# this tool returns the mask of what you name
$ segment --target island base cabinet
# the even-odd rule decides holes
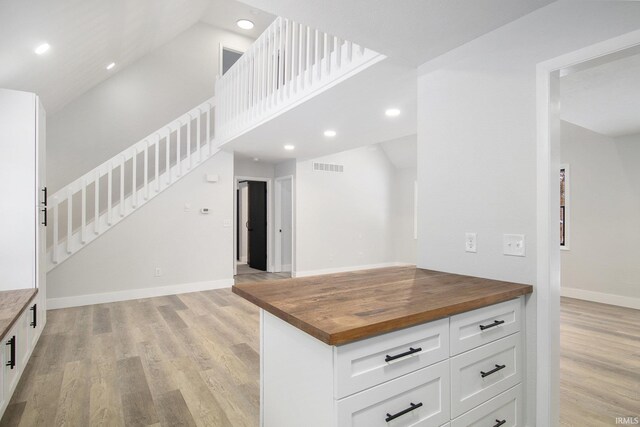
[[[449,421],[449,362],[445,361],[422,369],[340,400],[337,404],[338,426],[345,427],[380,427],[393,426],[397,427],[428,426],[438,427]]]
[[[524,406],[522,389],[522,385],[520,384],[503,393],[452,421],[451,427],[492,427],[496,426],[507,427],[522,427],[524,424]]]

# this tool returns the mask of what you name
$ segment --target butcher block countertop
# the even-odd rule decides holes
[[[27,289],[21,289],[5,291],[0,291],[0,340],[4,338],[27,305],[31,302],[37,293],[37,289],[33,288],[29,288]]]
[[[408,267],[391,267],[369,270],[275,281],[241,284],[233,286],[233,292],[283,320],[329,345],[339,345],[446,317],[516,298],[533,292],[532,286]]]

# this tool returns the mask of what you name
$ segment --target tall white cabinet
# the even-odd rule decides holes
[[[15,312],[14,321],[0,340],[0,417],[6,408],[46,323],[46,268],[45,264],[46,242],[46,195],[45,172],[45,112],[37,96],[32,93],[0,89],[0,291],[20,290],[37,288],[37,293],[20,312]],[[15,307],[15,293],[4,293],[0,301],[5,314],[14,312],[6,307]]]
[[[45,147],[45,113],[37,96],[32,93],[0,89],[0,290],[20,289],[34,287],[38,288],[40,296],[45,295],[46,269],[45,265],[46,237],[45,224],[46,220]]]

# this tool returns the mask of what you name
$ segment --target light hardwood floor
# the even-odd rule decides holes
[[[194,426],[257,426],[259,417],[259,338],[258,309],[226,289],[49,311],[47,325],[6,412],[0,424],[27,426]]]
[[[566,298],[562,298],[561,307],[561,356],[560,403],[561,425],[576,427],[595,427],[616,425],[615,417],[640,416],[640,310],[636,310]]]
[[[226,289],[50,311],[47,325],[0,425],[41,426],[257,426],[259,418],[259,366],[258,309]],[[563,298],[561,329],[561,425],[586,427],[615,425],[615,416],[636,415],[640,414],[640,311]],[[262,280],[277,280],[279,275],[267,275]]]

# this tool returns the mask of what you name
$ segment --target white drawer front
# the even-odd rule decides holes
[[[521,330],[521,315],[523,298],[519,298],[457,315],[451,317],[450,354],[453,356],[496,340]]]
[[[519,384],[487,402],[452,421],[451,427],[522,427],[524,424],[524,407],[522,393],[522,385]]]
[[[382,383],[448,358],[449,338],[449,319],[439,320],[341,346],[335,347],[336,377],[335,399],[339,399],[373,386]],[[403,354],[407,355],[391,360],[387,360]]]
[[[523,367],[522,362],[522,351],[521,334],[517,333],[500,340],[457,356],[451,359],[451,385],[452,395],[451,408],[452,416],[456,417],[473,408],[517,384],[521,381]]]
[[[444,361],[348,397],[337,402],[338,427],[374,427],[378,426],[391,427],[428,426],[437,427],[447,423],[450,419],[449,384],[449,361]],[[388,418],[399,414],[406,410],[407,412],[389,421]],[[413,405],[417,406],[415,410],[408,411]]]

